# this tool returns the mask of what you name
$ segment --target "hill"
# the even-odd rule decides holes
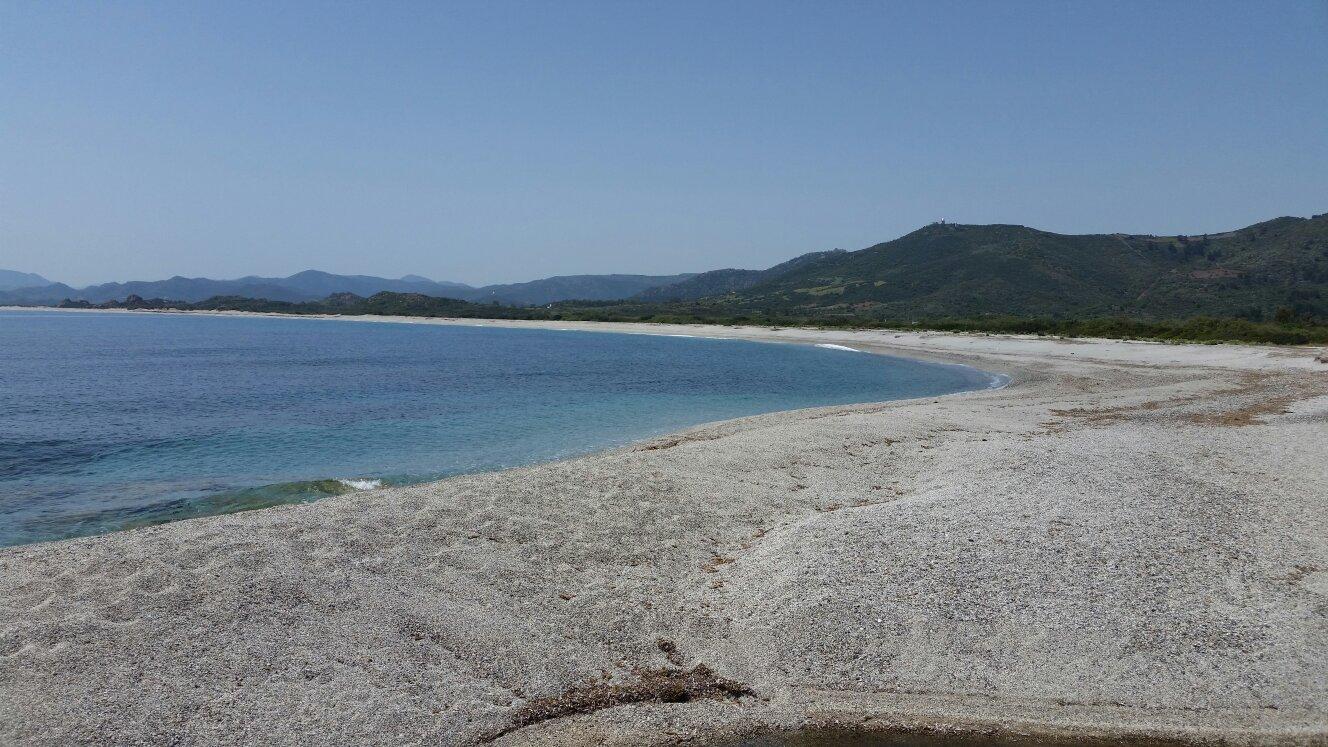
[[[763,312],[815,317],[839,315],[876,319],[926,319],[996,315],[1061,317],[1126,316],[1148,320],[1202,315],[1266,319],[1281,313],[1319,319],[1328,318],[1328,214],[1308,218],[1281,218],[1221,234],[1198,236],[1158,236],[1127,234],[1063,235],[1015,225],[931,225],[889,242],[808,263],[732,294],[701,299],[699,306],[713,313]]]
[[[409,279],[398,280],[360,275],[339,275],[311,270],[281,278],[250,276],[228,280],[176,276],[165,280],[98,284],[77,289],[61,284],[49,285],[43,288],[27,288],[0,293],[0,303],[53,305],[66,298],[86,301],[95,304],[137,296],[145,298],[166,298],[189,302],[196,302],[216,296],[234,296],[294,302],[320,299],[334,293],[353,293],[368,295],[386,290],[397,292],[411,292],[441,295],[460,290],[473,290],[468,285]]]
[[[466,300],[481,302],[495,302],[517,305],[539,305],[568,300],[601,301],[627,299],[650,288],[671,285],[690,278],[692,274],[663,276],[610,274],[606,275],[586,275],[558,276],[522,283],[486,286],[457,297]]]
[[[685,301],[734,293],[783,276],[797,270],[803,270],[832,260],[847,252],[836,250],[808,253],[765,270],[723,269],[704,272],[674,283],[648,289],[633,296],[635,300],[658,302]]]
[[[37,274],[10,270],[0,269],[0,290],[9,290],[52,285],[52,282]]]
[[[440,296],[445,296],[474,290],[467,284],[444,281],[435,281],[416,275],[408,275],[399,279],[392,279],[362,275],[340,275],[314,270],[308,270],[283,278],[262,280],[305,294],[304,299],[317,299],[336,293],[350,293],[365,296],[385,291],[404,293],[418,293]]]

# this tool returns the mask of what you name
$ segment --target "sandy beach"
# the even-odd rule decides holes
[[[0,744],[326,744],[667,745],[812,744],[786,735],[820,729],[836,733],[997,736],[1013,743],[1138,743],[1328,744],[1328,370],[1311,349],[860,331],[628,324],[372,319],[366,321],[475,324],[726,337],[829,345],[971,366],[1010,376],[1008,387],[939,398],[793,411],[717,423],[584,458],[82,539],[0,549]]]

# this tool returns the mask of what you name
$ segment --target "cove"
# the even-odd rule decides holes
[[[971,368],[867,354],[849,349],[696,337],[259,317],[0,310],[0,459],[0,546],[60,539],[173,520],[295,502],[384,485],[401,485],[576,456],[711,421],[798,408],[940,395],[992,386],[997,377]]]

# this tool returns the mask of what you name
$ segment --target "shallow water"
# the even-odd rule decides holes
[[[0,546],[76,536],[164,521],[307,500],[382,485],[405,484],[577,455],[713,420],[793,408],[936,395],[992,386],[992,375],[972,369],[877,356],[842,349],[700,338],[305,319],[0,310]]]

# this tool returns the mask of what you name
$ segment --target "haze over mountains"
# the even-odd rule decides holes
[[[479,288],[409,276],[395,280],[307,271],[285,278],[248,277],[230,281],[178,278],[163,281],[108,284],[77,290],[58,284],[0,292],[0,303],[55,304],[68,297],[94,303],[123,299],[128,295],[194,303],[220,296],[307,303],[338,294],[337,306],[382,292],[516,306],[542,305],[562,301],[620,302],[623,309],[654,306],[711,317],[775,314],[793,317],[839,317],[873,319],[913,319],[992,316],[1053,317],[1123,316],[1144,319],[1176,319],[1197,316],[1238,317],[1257,321],[1285,315],[1308,319],[1328,319],[1328,213],[1310,218],[1283,217],[1225,233],[1190,236],[1118,234],[1063,235],[1015,225],[932,224],[894,240],[853,252],[837,250],[806,254],[764,270],[728,269],[672,276],[580,275]],[[427,308],[425,301],[413,300],[411,308]],[[381,302],[373,308],[392,308],[394,304]]]
[[[52,283],[36,275],[6,271],[0,282],[13,282],[0,288],[0,304],[55,305],[65,299],[84,300],[94,303],[122,300],[131,295],[193,303],[217,296],[236,296],[294,302],[322,299],[332,294],[345,293],[368,296],[381,292],[412,293],[486,303],[493,302],[517,305],[536,305],[571,299],[600,301],[626,298],[649,288],[673,283],[689,278],[690,274],[658,276],[640,275],[584,275],[552,277],[528,282],[474,287],[460,283],[431,280],[415,274],[393,279],[361,275],[337,275],[312,269],[282,278],[250,276],[232,280],[174,277],[166,280],[100,284],[77,289],[61,283]],[[24,278],[36,280],[25,285],[19,284]]]
[[[37,274],[0,269],[0,291],[36,286],[49,286],[52,282]]]

